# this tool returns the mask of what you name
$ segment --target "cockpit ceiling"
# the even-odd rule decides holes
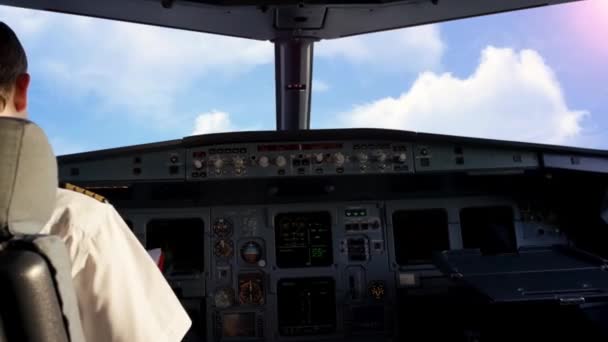
[[[0,4],[35,9],[67,13],[132,22],[260,40],[271,40],[284,37],[301,36],[323,39],[328,39],[439,22],[463,18],[576,1],[580,0],[502,0],[498,1],[478,0],[418,0],[402,1],[380,0],[283,0],[269,0],[265,1],[247,0],[89,0],[0,0]]]

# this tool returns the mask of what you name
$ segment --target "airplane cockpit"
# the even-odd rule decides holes
[[[432,341],[527,341],[556,340],[605,341],[608,334],[608,157],[607,151],[386,129],[310,129],[313,46],[320,40],[560,3],[569,1],[526,0],[493,2],[469,0],[363,1],[144,0],[68,1],[0,1],[4,4],[269,41],[275,43],[276,130],[205,134],[167,141],[58,156],[59,180],[77,190],[94,192],[113,204],[146,250],[161,249],[165,260],[161,270],[193,321],[185,341]]]

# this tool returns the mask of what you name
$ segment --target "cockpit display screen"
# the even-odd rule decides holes
[[[204,253],[202,249],[204,245],[203,237],[204,227],[204,222],[200,219],[181,219],[158,219],[152,220],[147,224],[146,233],[146,248],[149,250],[159,248],[162,250],[163,259],[162,264],[162,271],[167,276],[174,276],[198,274],[203,272],[204,258]]]
[[[514,253],[517,251],[514,221],[514,215],[512,207],[506,206],[466,208],[461,210],[460,216],[463,244],[465,248],[476,248],[480,249],[482,254],[487,255],[493,255],[509,253]]]
[[[299,213],[286,213],[278,214],[275,218],[275,232],[277,265],[281,268],[322,267],[332,265],[333,259],[331,221],[331,215],[327,212],[301,212]]]
[[[225,337],[249,337],[249,338],[257,336],[256,329],[256,317],[255,313],[252,312],[248,313],[227,313],[223,314],[222,319],[222,335]]]
[[[284,336],[295,336],[329,334],[335,331],[336,327],[336,311],[335,282],[332,278],[324,277],[322,278],[313,278],[283,279],[278,282],[277,289],[279,328],[280,334]]]
[[[442,209],[424,209],[422,210],[401,210],[393,213],[393,220],[394,242],[397,262],[401,265],[410,265],[432,263],[433,253],[450,249],[449,243],[448,216],[446,210]]]

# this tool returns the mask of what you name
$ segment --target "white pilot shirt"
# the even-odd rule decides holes
[[[73,280],[86,342],[177,342],[182,340],[191,324],[191,320],[158,268],[146,251],[113,207],[109,204],[100,202],[90,197],[70,190],[58,189],[56,208],[51,219],[41,233],[60,236],[65,243],[72,263],[71,275]]]

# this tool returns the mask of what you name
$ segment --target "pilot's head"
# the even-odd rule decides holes
[[[30,77],[27,71],[27,58],[24,50],[16,35],[11,28],[2,22],[0,22],[0,116],[13,116],[25,118],[27,114],[27,92],[30,81]]]

